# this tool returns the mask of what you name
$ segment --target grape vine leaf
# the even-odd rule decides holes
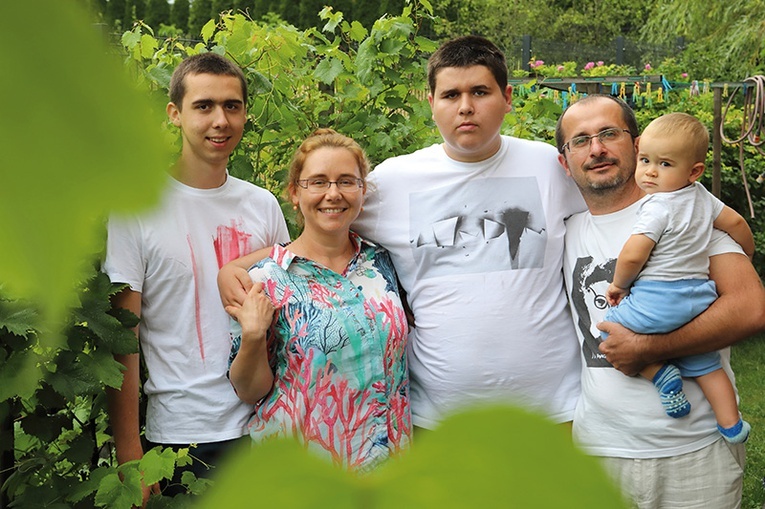
[[[618,490],[606,475],[597,459],[586,455],[575,447],[568,428],[516,408],[500,406],[474,409],[448,417],[437,430],[417,436],[412,448],[368,475],[358,475],[347,472],[308,452],[295,441],[270,441],[240,455],[222,467],[215,484],[203,496],[199,508],[244,507],[253,500],[265,507],[274,506],[283,509],[310,507],[399,509],[403,508],[436,509],[470,507],[493,508],[522,507],[550,507],[615,509],[627,507]],[[295,479],[300,479],[300,489],[295,489]]]
[[[0,2],[0,65],[3,70],[0,95],[7,98],[0,127],[0,150],[3,174],[0,196],[0,280],[11,298],[26,298],[38,304],[45,321],[53,325],[62,321],[68,308],[76,304],[77,285],[89,268],[88,260],[100,251],[103,240],[103,221],[111,209],[134,210],[148,206],[157,200],[170,155],[160,128],[161,120],[146,91],[137,90],[113,45],[106,44],[79,3],[54,0],[37,0],[35,10],[47,14],[37,22],[29,22],[29,6],[22,2]]]

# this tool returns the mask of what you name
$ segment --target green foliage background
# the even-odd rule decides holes
[[[530,0],[431,0],[432,12],[439,17],[437,21],[425,18],[418,20],[421,34],[438,40],[468,33],[486,35],[506,51],[511,69],[519,69],[526,62],[520,62],[520,36],[530,35],[534,41],[548,41],[547,51],[601,52],[601,57],[588,59],[613,64],[615,39],[620,36],[627,40],[630,53],[637,44],[641,49],[643,63],[658,63],[652,53],[656,51],[663,55],[677,53],[678,64],[698,79],[737,80],[765,72],[765,27],[762,16],[765,0],[733,0],[709,2],[674,0],[657,3],[650,0],[552,0],[541,2]],[[196,39],[203,25],[224,10],[247,13],[254,20],[284,20],[302,30],[315,26],[320,21],[317,14],[327,2],[316,0],[174,0],[170,10],[167,0],[76,0],[89,8],[94,19],[119,31],[129,30],[136,20],[143,20],[160,33],[173,33]],[[404,0],[334,0],[329,5],[368,28],[382,15],[398,15],[405,4]],[[560,60],[535,49],[535,58],[549,61]]]
[[[28,13],[20,3],[0,3],[0,63],[14,79],[0,79],[0,90],[13,99],[8,117],[15,121],[0,123],[0,153],[4,154],[0,264],[0,438],[2,496],[18,507],[128,507],[140,501],[140,484],[170,477],[175,467],[193,460],[193,451],[149,451],[142,461],[116,466],[105,413],[104,388],[120,386],[121,373],[111,354],[136,351],[136,339],[126,327],[135,326],[135,317],[111,311],[108,298],[117,291],[96,268],[103,237],[102,222],[108,210],[145,208],[155,199],[168,161],[166,146],[179,147],[178,134],[161,119],[171,72],[184,56],[207,50],[225,54],[244,68],[251,89],[246,136],[231,159],[230,172],[280,194],[288,161],[296,144],[317,127],[330,126],[357,139],[375,162],[439,141],[426,99],[424,59],[437,45],[422,29],[441,24],[428,1],[406,3],[400,12],[363,25],[328,7],[320,11],[321,26],[303,29],[281,22],[254,21],[229,11],[202,24],[200,44],[158,35],[147,25],[139,22],[121,36],[119,52],[101,42],[79,9],[54,0],[39,1],[52,15],[47,23],[25,26],[18,23]],[[561,438],[560,430],[534,416],[507,409],[493,409],[457,417],[410,454],[367,480],[333,470],[286,444],[258,451],[255,465],[251,455],[226,468],[225,480],[199,499],[213,507],[233,506],[232,491],[248,500],[285,505],[284,495],[297,490],[285,472],[301,472],[304,481],[328,488],[327,507],[341,491],[349,507],[386,507],[407,499],[421,507],[461,507],[470,500],[484,506],[531,507],[561,492],[565,498],[542,506],[621,507],[619,497],[594,463]],[[563,102],[548,89],[535,87],[533,81],[517,87],[514,108],[502,128],[506,134],[550,141]],[[711,125],[711,94],[691,96],[681,88],[637,111],[642,125],[664,111],[687,111]],[[725,147],[723,158],[723,199],[743,213],[746,207],[737,169],[737,147]],[[765,170],[764,159],[747,146],[747,162],[757,215],[752,222],[760,252],[763,246],[763,200],[754,178]],[[324,506],[309,489],[294,494],[294,507]],[[189,497],[151,499],[149,507],[184,507]],[[210,483],[190,477],[183,479],[192,493],[204,494]],[[734,108],[728,119],[732,133],[741,122],[741,110]],[[110,0],[108,7],[136,10],[131,0]],[[284,207],[294,232],[292,208]],[[251,482],[254,471],[262,482]]]

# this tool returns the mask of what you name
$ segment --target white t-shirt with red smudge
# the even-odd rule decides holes
[[[110,218],[106,258],[103,269],[114,283],[125,283],[142,295],[140,333],[141,353],[149,372],[143,388],[147,397],[146,438],[151,442],[169,444],[204,443],[233,439],[246,435],[245,424],[253,408],[239,400],[226,377],[228,356],[230,348],[229,321],[221,303],[216,280],[219,268],[227,262],[258,249],[290,240],[279,204],[270,192],[229,175],[221,187],[213,189],[192,188],[170,178],[166,192],[156,208],[143,214]]]

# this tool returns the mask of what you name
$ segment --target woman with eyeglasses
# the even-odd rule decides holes
[[[358,472],[367,472],[409,444],[411,432],[408,373],[405,349],[408,328],[394,270],[387,252],[350,232],[350,226],[362,208],[369,162],[364,152],[355,141],[330,129],[319,129],[307,138],[293,155],[287,192],[303,224],[303,231],[291,244],[273,246],[269,257],[257,263],[249,272],[254,284],[242,305],[225,308],[238,324],[234,329],[229,376],[239,398],[256,406],[247,427],[255,443],[275,437],[294,437],[310,449],[330,456],[335,463]]]

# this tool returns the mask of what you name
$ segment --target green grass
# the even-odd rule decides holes
[[[752,432],[747,443],[747,462],[745,472],[742,509],[761,509],[765,500],[765,489],[763,489],[763,478],[765,474],[765,391],[763,387],[765,380],[765,333],[747,340],[732,347],[731,360],[740,396],[740,409],[744,418],[752,425]]]

